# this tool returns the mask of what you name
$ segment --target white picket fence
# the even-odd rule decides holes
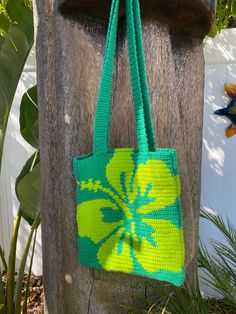
[[[228,216],[232,222],[236,223],[235,188],[236,168],[235,164],[236,158],[236,136],[226,140],[224,133],[229,122],[213,114],[215,109],[225,106],[229,100],[224,92],[223,86],[225,82],[229,82],[236,83],[236,29],[224,30],[215,40],[209,40],[205,43],[206,75],[204,114],[203,147],[202,178],[202,187],[201,202],[203,207],[207,209],[213,209]],[[35,84],[36,79],[35,62],[35,58],[34,53],[32,53],[25,68],[17,90],[11,114],[5,142],[2,172],[0,180],[0,243],[8,254],[13,223],[19,205],[14,191],[15,180],[26,160],[32,154],[33,150],[22,138],[19,131],[19,105],[23,92]],[[201,239],[207,242],[210,237],[218,238],[219,234],[215,230],[207,221],[201,221],[200,226],[200,233]],[[34,260],[33,271],[36,274],[42,274],[41,241],[40,229],[39,230],[36,247],[36,252]],[[17,257],[21,255],[27,233],[28,227],[26,223],[22,223],[20,234],[20,238],[17,250]]]

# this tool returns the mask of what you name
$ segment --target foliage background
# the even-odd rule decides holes
[[[220,32],[223,29],[228,28],[232,28],[236,27],[236,0],[218,0],[217,2],[216,19],[215,24],[214,24],[212,29],[208,35],[210,37],[215,37],[219,31]]]

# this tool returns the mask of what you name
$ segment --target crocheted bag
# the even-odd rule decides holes
[[[74,158],[74,174],[77,181],[77,213],[78,235],[79,258],[82,265],[94,268],[140,275],[156,279],[170,282],[178,286],[184,282],[184,250],[182,224],[182,214],[179,197],[180,193],[180,188],[176,153],[175,149],[157,148],[151,118],[141,28],[139,0],[126,0],[126,15],[128,47],[136,126],[138,149],[126,148],[109,149],[110,107],[112,84],[112,76],[117,36],[117,30],[119,6],[119,0],[112,0],[106,47],[95,120],[93,150],[91,154]]]

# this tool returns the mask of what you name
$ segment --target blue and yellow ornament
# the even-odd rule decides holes
[[[231,137],[236,134],[236,86],[235,84],[227,83],[224,86],[225,91],[230,98],[232,98],[230,102],[227,107],[220,109],[216,110],[214,113],[217,115],[226,117],[232,122],[226,129],[226,136],[227,138]]]

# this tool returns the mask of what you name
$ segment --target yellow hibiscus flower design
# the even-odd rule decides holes
[[[79,237],[87,237],[95,244],[100,246],[97,252],[97,260],[104,269],[128,272],[132,273],[137,262],[147,272],[155,272],[162,270],[173,272],[180,272],[183,266],[183,248],[178,249],[178,245],[182,245],[182,228],[174,224],[170,217],[177,221],[180,216],[175,204],[179,197],[179,175],[173,175],[165,162],[161,160],[148,160],[144,163],[135,164],[132,158],[132,150],[125,154],[119,150],[115,150],[114,154],[106,167],[106,173],[107,185],[98,180],[91,179],[87,181],[78,182],[80,191],[88,190],[93,192],[94,198],[83,202],[78,205],[77,218],[79,230]],[[105,197],[98,198],[97,192]]]

